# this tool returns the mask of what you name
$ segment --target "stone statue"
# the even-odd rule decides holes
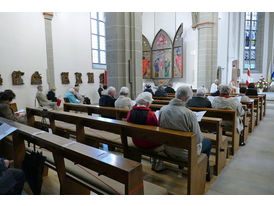
[[[42,83],[42,77],[39,73],[38,71],[35,71],[33,75],[31,77],[31,85],[41,85]]]
[[[105,78],[104,73],[101,73],[99,77],[99,80],[101,84],[104,84],[105,82]]]
[[[87,73],[88,77],[88,83],[94,83],[94,73],[89,73],[91,72]]]
[[[62,84],[70,84],[69,77],[69,72],[62,72],[61,75]]]
[[[3,83],[3,80],[1,76],[1,73],[0,76],[0,85],[4,84]]]
[[[24,83],[22,78],[21,78],[24,74],[24,72],[18,71],[13,71],[12,74],[12,81],[13,85],[23,85]]]
[[[82,82],[82,73],[77,72],[75,73],[76,83],[74,84],[81,84]]]

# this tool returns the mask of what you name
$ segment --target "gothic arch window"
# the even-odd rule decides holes
[[[183,32],[183,22],[179,27],[175,35],[173,42],[173,77],[176,78],[182,78],[183,76],[183,40],[182,36]]]
[[[143,79],[150,79],[151,77],[151,48],[149,42],[145,36],[143,34],[142,36],[142,50],[143,58],[142,56],[143,73]]]
[[[167,33],[163,30],[161,29],[157,34],[154,39],[152,46],[152,78],[157,79],[161,79],[172,78],[172,42],[170,38]]]

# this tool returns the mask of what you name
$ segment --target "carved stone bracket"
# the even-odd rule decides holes
[[[40,75],[38,71],[35,71],[33,75],[32,73],[31,80],[31,85],[41,85],[42,83],[42,76]]]
[[[94,73],[87,72],[89,73],[87,73],[88,77],[88,83],[94,83]]]
[[[70,84],[69,77],[69,72],[62,72],[61,74],[61,78],[62,84]]]
[[[82,73],[76,72],[75,75],[76,80],[76,84],[81,84],[82,82]]]

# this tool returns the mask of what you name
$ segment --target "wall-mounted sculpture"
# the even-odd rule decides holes
[[[61,78],[62,84],[70,84],[69,77],[69,72],[62,72],[61,74]]]
[[[99,77],[99,82],[102,84],[106,83],[105,82],[105,77],[104,73],[101,73]]]
[[[183,32],[183,22],[179,27],[175,35],[173,42],[173,77],[182,78],[183,76],[183,40],[182,36]]]
[[[3,83],[3,80],[1,76],[1,73],[0,76],[0,85],[4,84]]]
[[[89,73],[87,73],[88,77],[88,83],[94,83],[94,73],[87,72]]]
[[[163,79],[168,78],[169,80],[172,76],[172,42],[170,38],[167,33],[163,30],[161,29],[157,34],[154,39],[152,46],[152,78],[157,79]]]
[[[18,71],[13,71],[12,74],[12,81],[13,85],[23,85],[24,83],[22,78],[21,78],[24,74],[24,72]]]
[[[36,71],[34,72],[36,73],[32,74],[31,79],[31,85],[41,85],[42,83],[42,76],[38,73],[40,72]]]
[[[82,83],[82,73],[76,72],[75,75],[76,83],[74,84],[78,84],[78,85]]]
[[[143,34],[142,36],[142,56],[143,54],[142,58],[143,72],[143,79],[150,79],[151,77],[151,48],[149,42],[145,36]]]

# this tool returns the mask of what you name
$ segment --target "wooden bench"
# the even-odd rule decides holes
[[[76,125],[76,139],[78,142],[85,143],[87,139],[85,132],[85,127],[97,130],[100,130],[116,134],[120,136],[120,142],[122,142],[124,157],[139,161],[141,160],[141,154],[146,155],[162,159],[182,166],[188,168],[187,179],[188,177],[187,190],[187,194],[203,194],[205,187],[206,163],[207,159],[206,154],[201,154],[198,158],[197,153],[197,139],[196,134],[189,132],[184,132],[165,129],[153,126],[133,124],[123,121],[99,117],[94,117],[86,115],[52,110],[47,112],[47,115],[50,121],[51,128],[54,134],[57,130],[55,123],[56,121],[60,121]],[[163,144],[188,150],[188,160],[185,162],[174,160],[166,155],[158,154],[150,150],[136,148],[129,146],[129,137],[131,137],[143,139],[147,141],[157,142]],[[35,126],[35,121],[34,116],[39,114],[39,108],[27,108],[28,121],[30,125]]]
[[[170,100],[153,100],[152,104],[159,104],[168,105]]]
[[[249,124],[249,131],[250,133],[253,132],[255,125],[255,121],[254,106],[254,100],[252,101],[241,101],[242,106],[243,105],[246,105],[247,107],[247,115],[250,119]]]
[[[17,128],[17,129],[12,135],[14,150],[14,160],[16,168],[21,168],[26,152],[25,140],[29,141],[42,147],[43,154],[48,153],[51,155],[47,157],[47,163],[49,166],[57,171],[60,184],[60,194],[90,194],[90,190],[91,190],[99,194],[127,194],[129,195],[136,194],[140,195],[145,193],[150,194],[154,192],[150,190],[156,190],[162,194],[166,193],[166,190],[158,186],[143,181],[142,166],[140,163],[97,149],[92,147],[45,132],[41,134],[41,130],[3,118],[0,118],[0,124],[5,123]],[[82,171],[82,176],[74,172],[80,168]]]
[[[265,97],[261,95],[255,96],[257,95],[253,96],[255,95],[248,95],[248,97],[254,99],[258,98],[259,100],[258,104],[256,101],[255,104],[257,103],[259,107],[260,108],[256,111],[258,111],[258,116],[257,114],[258,118],[259,116],[258,121],[261,121],[263,117],[264,103],[263,105],[264,98]]]
[[[170,100],[174,98],[175,97],[161,97],[153,96],[153,99],[156,100]]]
[[[202,131],[214,132],[217,134],[213,135],[206,134],[206,137],[210,139],[216,147],[215,170],[215,175],[219,175],[221,171],[225,166],[225,164],[227,153],[227,147],[228,141],[227,139],[222,137],[222,120],[218,118],[214,118],[204,117],[200,123],[199,121],[200,125]],[[130,110],[128,109],[109,107],[101,107],[96,105],[92,105],[76,104],[65,103],[64,106],[64,111],[79,111],[84,112],[90,115],[94,114],[98,114],[103,115],[109,118],[121,120],[127,117],[127,115]]]

